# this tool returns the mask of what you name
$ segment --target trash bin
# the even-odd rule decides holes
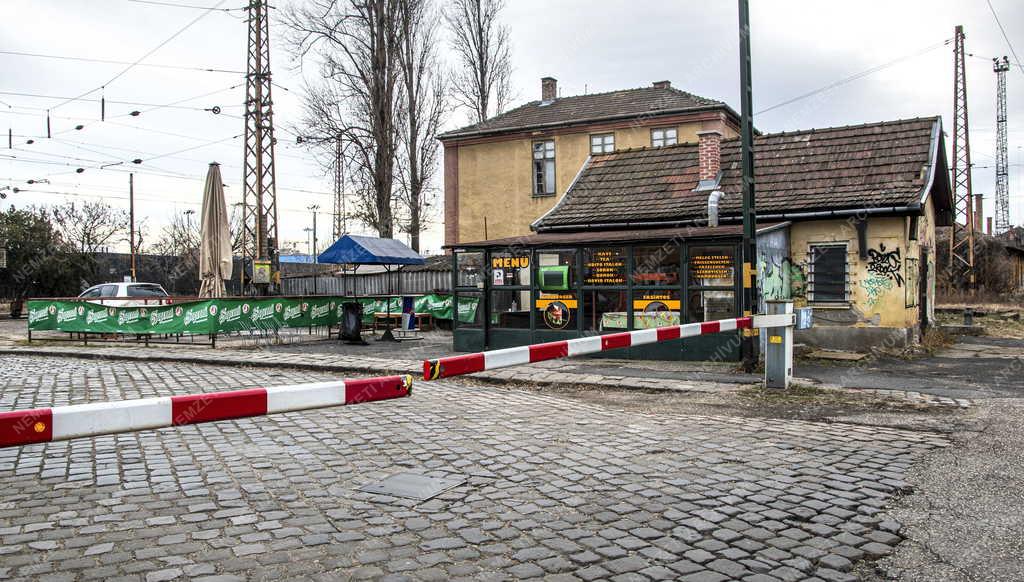
[[[350,344],[367,345],[367,342],[361,338],[362,318],[362,312],[363,308],[361,303],[353,301],[342,303],[343,311],[343,315],[340,324],[341,329],[339,333],[340,339]]]

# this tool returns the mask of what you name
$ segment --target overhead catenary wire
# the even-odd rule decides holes
[[[994,7],[992,4],[991,0],[986,0],[989,8],[1008,47],[1014,59],[1016,65],[1021,72],[1024,72],[1024,67],[1013,46]]]
[[[168,44],[206,16],[224,4],[228,0],[220,0],[216,5],[207,9],[201,14],[187,23],[185,26],[179,29],[169,37],[134,61],[102,84],[75,97],[65,100],[50,108],[56,109],[62,106],[85,97],[103,89],[121,77],[150,56]]]
[[[945,39],[944,41],[931,45],[920,50],[894,59],[849,76],[824,86],[776,104],[756,112],[755,116],[777,109],[812,96],[825,92],[840,86],[867,76],[895,65],[907,60],[917,57],[952,43],[952,39]]]
[[[0,55],[15,56],[91,63],[128,65],[133,63],[129,61],[69,56],[70,55],[58,55],[6,50],[0,50]],[[234,74],[245,74],[245,71],[210,67],[205,67],[167,64],[163,63],[138,63],[134,66],[143,67],[190,71]]]

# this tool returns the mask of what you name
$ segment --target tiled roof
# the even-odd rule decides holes
[[[909,206],[919,203],[929,175],[928,167],[933,161],[933,139],[941,139],[940,118],[925,118],[763,135],[754,138],[757,213],[761,215],[828,210]],[[593,156],[572,188],[554,208],[534,225],[538,229],[608,224],[701,220],[706,218],[708,191],[694,192],[698,179],[697,144],[690,143],[660,148],[643,148]],[[739,139],[721,141],[722,173],[719,189],[726,193],[719,206],[722,220],[737,219],[741,216],[741,179]],[[935,174],[935,183],[945,198],[940,208],[948,207],[948,182],[945,176],[945,153],[938,147],[940,169]]]
[[[715,108],[729,108],[723,102],[702,97],[669,87],[646,87],[602,93],[572,96],[559,98],[550,102],[534,101],[479,123],[448,132],[437,136],[442,139],[556,125],[565,125],[579,122],[639,116]]]

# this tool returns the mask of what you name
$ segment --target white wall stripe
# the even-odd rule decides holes
[[[267,396],[267,410],[268,414],[324,407],[344,405],[346,401],[346,390],[344,381],[329,381],[316,383],[270,387],[266,388]]]
[[[52,408],[53,440],[58,440],[78,437],[157,428],[171,426],[172,422],[172,406],[170,396],[144,399],[94,403]]]

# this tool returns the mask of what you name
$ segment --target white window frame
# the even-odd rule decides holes
[[[678,142],[678,128],[673,126],[668,126],[664,127],[651,128],[651,147],[662,147],[670,145],[676,145]],[[671,132],[671,137],[667,134]]]
[[[615,150],[614,133],[590,134],[590,154],[595,155],[613,152]]]
[[[811,243],[808,246],[807,257],[807,294],[808,302],[813,304],[832,305],[849,305],[851,296],[850,275],[849,242],[833,242]],[[815,285],[814,262],[815,248],[838,248],[842,249],[844,260],[844,284],[843,299],[839,301],[831,300],[820,300],[814,297],[814,289]]]

